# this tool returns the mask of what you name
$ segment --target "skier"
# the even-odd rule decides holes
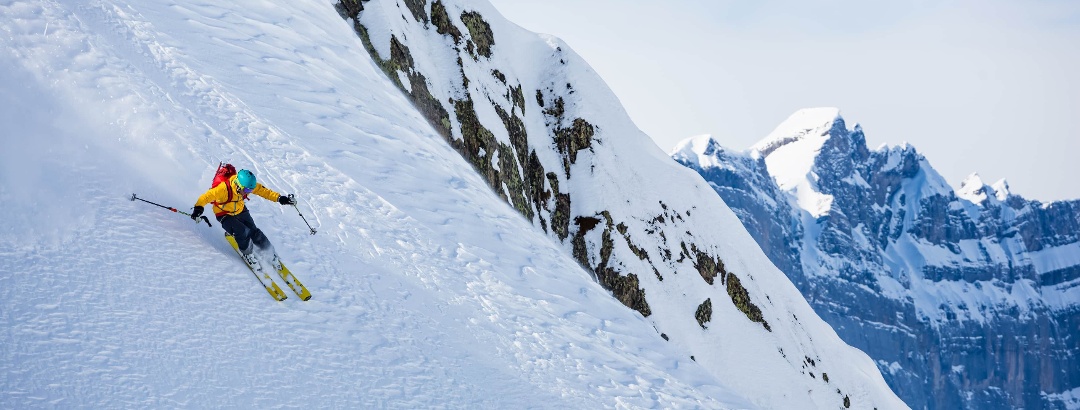
[[[293,205],[294,201],[288,196],[280,194],[257,182],[254,174],[250,170],[242,169],[234,175],[228,177],[221,183],[216,184],[199,197],[190,218],[196,220],[204,211],[203,204],[213,203],[216,217],[226,231],[234,237],[246,263],[254,270],[261,270],[254,252],[256,246],[263,255],[270,255],[270,262],[274,269],[280,271],[282,267],[281,261],[269,240],[256,225],[245,206],[247,195],[253,193],[268,200],[277,202],[282,205]]]

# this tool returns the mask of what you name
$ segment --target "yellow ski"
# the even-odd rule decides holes
[[[300,281],[291,273],[286,266],[282,262],[282,269],[278,271],[279,274],[284,281],[304,302],[310,299],[312,295]]]
[[[246,263],[245,266],[248,266],[251,271],[268,292],[275,300],[280,301],[287,299],[287,295],[283,292],[277,284],[273,282],[272,278],[264,272],[257,272]],[[233,236],[229,234],[225,234],[226,238],[229,243],[237,254],[242,258],[243,257]],[[310,298],[310,293],[307,297]]]

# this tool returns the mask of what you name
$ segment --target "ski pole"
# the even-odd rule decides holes
[[[315,235],[317,231],[313,228],[311,226],[306,220],[306,219],[299,210],[297,206],[296,205],[296,200],[294,194],[289,194],[288,197],[292,203],[293,206],[304,221],[305,223],[308,227],[311,235]]]
[[[132,201],[138,200],[150,204],[169,210],[173,212],[182,214],[190,217],[192,214],[177,210],[179,209],[169,207],[152,202],[138,197],[133,193],[130,199]],[[213,227],[206,216],[201,216],[202,220],[210,227]]]

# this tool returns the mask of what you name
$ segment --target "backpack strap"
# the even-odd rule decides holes
[[[214,203],[215,205],[223,207],[226,204],[234,202],[234,198],[237,203],[241,200],[234,197],[240,193],[234,191],[234,185],[229,181],[232,179],[232,175],[228,178],[226,178],[221,182],[225,185],[227,193],[227,200],[222,203]],[[248,196],[246,193],[242,195],[242,200],[247,200]],[[219,217],[225,214],[224,212],[219,214],[214,213]]]
[[[226,178],[223,182],[225,184],[227,192],[227,199],[226,203],[233,202],[233,194],[234,194],[232,186],[229,181],[231,177],[230,178]]]

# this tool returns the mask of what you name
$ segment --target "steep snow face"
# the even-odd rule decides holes
[[[0,407],[268,407],[295,406],[381,408],[771,408],[902,407],[868,357],[840,341],[754,243],[735,217],[699,177],[667,160],[632,124],[604,84],[559,40],[526,32],[502,20],[486,2],[372,1],[357,27],[328,5],[254,0],[157,2],[114,0],[52,2],[0,0],[0,117],[3,121],[0,186],[8,214],[0,222],[0,339],[0,372],[5,375]],[[300,197],[299,208],[319,231],[313,236],[291,208],[253,198],[249,210],[283,257],[315,295],[311,301],[272,302],[225,243],[218,223],[212,229],[169,211],[129,200],[131,193],[186,211],[206,188],[220,159],[254,171],[267,186]],[[351,0],[340,5],[345,14],[362,4]]]
[[[838,108],[815,108],[801,110],[792,115],[765,138],[750,148],[764,158],[771,174],[780,188],[793,194],[799,207],[809,212],[811,216],[817,218],[827,214],[832,206],[833,196],[822,193],[817,184],[817,175],[813,172],[814,162],[821,150],[833,135],[832,131],[839,122],[842,132],[843,122]]]
[[[365,2],[342,1],[337,7],[354,26],[378,67],[411,99],[442,138],[479,172],[489,186],[537,229],[559,243],[617,299],[649,320],[659,337],[682,350],[724,383],[762,407],[900,407],[904,406],[878,377],[877,369],[860,352],[840,343],[832,330],[819,320],[787,278],[766,258],[734,214],[701,178],[669,160],[629,119],[616,98],[594,71],[560,39],[528,32],[507,21],[484,1],[375,1]]]
[[[1074,345],[1080,313],[1080,201],[1043,204],[1012,195],[1005,180],[987,186],[977,174],[970,175],[955,192],[924,158],[908,144],[868,151],[860,126],[848,130],[834,109],[801,110],[746,153],[732,153],[711,140],[708,150],[686,150],[703,144],[699,136],[683,142],[671,157],[702,175],[734,211],[776,265],[782,268],[821,314],[849,342],[874,356],[890,383],[910,406],[940,408],[981,407],[999,408],[1057,406],[1047,398],[1080,386],[1078,350]],[[756,157],[764,157],[764,167],[751,165]],[[986,341],[985,334],[1003,335],[996,341]]]

